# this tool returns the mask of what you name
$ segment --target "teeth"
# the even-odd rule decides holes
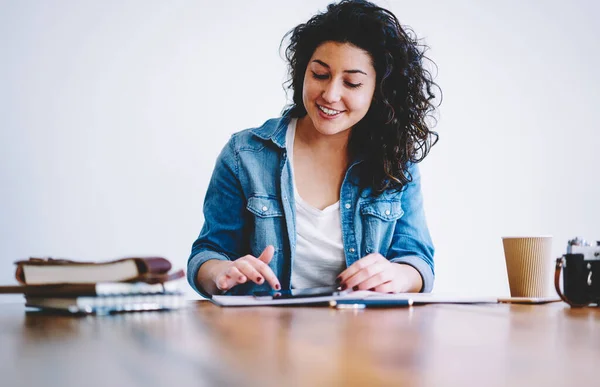
[[[340,111],[338,111],[326,108],[319,105],[317,105],[320,110],[322,111],[326,114],[332,116],[340,113]]]

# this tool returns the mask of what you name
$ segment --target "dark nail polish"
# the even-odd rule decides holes
[[[257,277],[257,282],[262,282],[262,278],[261,277]]]
[[[275,287],[276,290],[280,290],[280,288],[281,288],[279,284],[276,284]]]
[[[359,289],[358,286],[354,286],[352,289],[355,291],[357,291]]]
[[[347,285],[345,284],[341,286],[341,290],[345,290],[347,287]]]
[[[342,278],[338,277],[335,279],[335,283],[339,285],[341,283],[341,279]]]

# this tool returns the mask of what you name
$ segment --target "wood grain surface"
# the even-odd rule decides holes
[[[427,386],[581,386],[600,385],[600,309],[572,309],[561,303],[545,305],[430,305],[399,309],[373,310],[338,310],[322,307],[283,307],[221,308],[201,300],[180,311],[78,317],[27,311],[19,304],[0,304],[0,385],[5,386],[269,386],[399,386],[404,385]]]

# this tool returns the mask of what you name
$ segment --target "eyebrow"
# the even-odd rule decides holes
[[[350,70],[344,70],[345,73],[352,73],[350,74],[356,73],[360,73],[366,75],[367,75],[364,71],[357,69],[352,69]],[[329,69],[331,67],[323,61],[316,59],[312,61],[315,62]]]

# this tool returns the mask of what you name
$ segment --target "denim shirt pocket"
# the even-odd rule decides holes
[[[252,195],[248,200],[246,208],[249,212],[253,214],[254,228],[250,240],[250,246],[253,255],[258,256],[269,245],[273,245],[275,250],[275,255],[282,251],[283,235],[285,231],[284,213],[282,204],[277,197],[265,195]]]
[[[248,210],[257,216],[263,218],[275,217],[279,217],[283,216],[283,211],[282,206],[279,201],[276,197],[267,196],[263,196],[255,195],[257,196],[252,196],[248,199],[247,208]]]
[[[404,213],[402,209],[399,201],[375,201],[366,203],[361,206],[361,215],[371,215],[376,217],[384,221],[391,221],[399,219]]]
[[[361,217],[363,225],[364,254],[377,253],[386,256],[391,244],[396,223],[397,220],[401,218],[404,213],[401,207],[400,201],[394,201],[378,200],[363,204],[360,209]]]

